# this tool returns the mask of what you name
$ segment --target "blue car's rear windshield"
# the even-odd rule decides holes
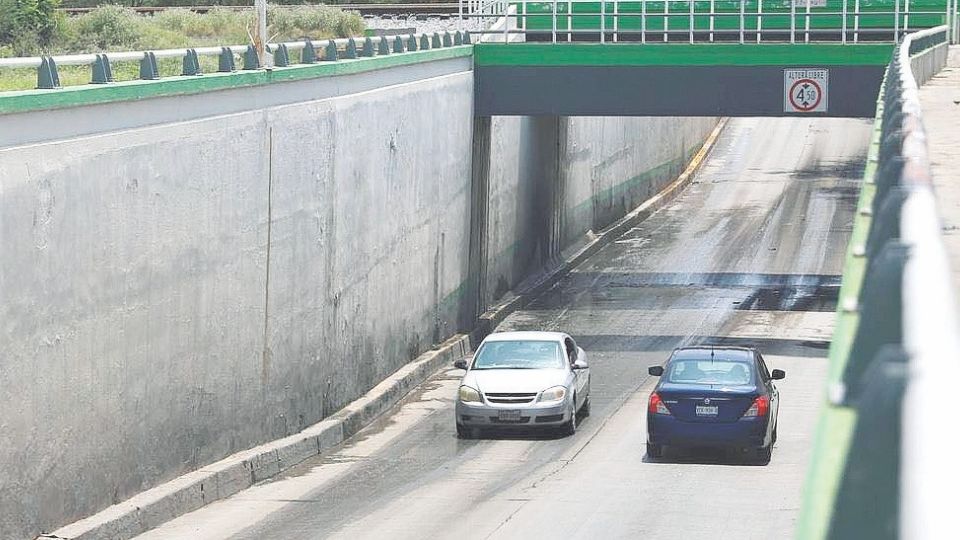
[[[667,370],[667,381],[673,383],[715,385],[742,385],[751,384],[754,379],[752,363],[743,361],[717,360],[675,360],[669,363]]]
[[[494,341],[484,344],[478,352],[474,360],[473,369],[535,369],[558,368],[565,367],[559,343],[552,341]]]

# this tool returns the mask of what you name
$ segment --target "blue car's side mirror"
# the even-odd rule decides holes
[[[648,373],[649,375],[658,377],[662,375],[665,369],[661,366],[650,366],[648,369]]]
[[[778,369],[774,369],[771,373],[771,379],[776,380],[780,380],[785,378],[785,371]]]

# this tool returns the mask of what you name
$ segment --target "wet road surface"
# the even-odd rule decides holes
[[[793,533],[818,404],[821,399],[843,253],[848,237],[871,125],[857,119],[732,119],[694,182],[675,201],[582,264],[558,285],[504,322],[499,329],[559,329],[569,332],[589,354],[592,382],[592,416],[583,419],[573,437],[499,435],[478,440],[458,440],[454,433],[453,400],[461,371],[442,370],[405,399],[403,403],[335,451],[300,465],[284,475],[175,520],[141,538],[603,538],[787,538]],[[692,343],[755,344],[762,350],[770,368],[784,369],[778,439],[769,465],[757,465],[739,455],[707,450],[669,454],[655,461],[644,456],[646,399],[653,384],[646,367],[661,364],[674,347]]]

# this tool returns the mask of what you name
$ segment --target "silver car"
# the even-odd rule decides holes
[[[578,414],[584,416],[589,415],[590,377],[586,354],[569,335],[557,332],[505,332],[490,334],[481,344],[472,358],[457,361],[454,366],[468,370],[461,381],[456,402],[456,422],[458,437],[469,438],[482,428],[522,428],[545,427],[559,428],[566,434],[572,434],[576,431]]]

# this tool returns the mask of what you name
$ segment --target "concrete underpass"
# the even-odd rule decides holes
[[[666,27],[681,12],[659,13],[663,41],[650,42],[644,13],[638,33],[616,27],[607,42],[606,4],[599,2],[597,43],[576,28],[562,44],[556,3],[519,11],[512,3],[466,6],[473,15],[502,19],[484,32],[386,37],[281,44],[299,56],[270,68],[228,69],[233,49],[203,50],[225,62],[218,73],[187,74],[197,50],[158,51],[163,59],[184,55],[184,75],[155,77],[144,53],[140,81],[97,80],[111,60],[91,55],[92,84],[60,89],[54,57],[0,59],[0,66],[35,66],[39,89],[0,94],[0,539],[484,538],[892,538],[924,539],[952,529],[947,492],[960,482],[950,451],[958,445],[948,402],[960,373],[960,321],[951,284],[959,285],[955,156],[958,74],[956,2],[910,19],[925,30],[872,20],[848,33],[845,1],[833,0],[814,14],[841,26],[798,32],[796,4],[768,13],[759,1],[751,24],[741,1],[738,27],[717,28],[688,1],[688,29]],[[646,447],[648,396],[658,380],[647,373],[685,345],[756,346],[777,378],[779,416],[772,453],[702,448]],[[455,418],[461,372],[453,362],[469,356],[490,332],[547,329],[569,333],[590,357],[590,408],[571,437],[545,431],[458,433],[454,422],[561,422],[576,412],[550,410],[576,387],[505,390],[467,389]],[[470,411],[471,392],[536,404],[543,418]],[[80,66],[81,56],[59,59]]]
[[[502,323],[500,329],[558,329],[570,332],[590,355],[594,391],[592,415],[582,420],[575,437],[494,435],[480,440],[458,440],[454,432],[453,401],[460,371],[444,367],[388,413],[336,449],[305,462],[279,477],[167,523],[140,538],[531,538],[535,537],[618,538],[785,538],[793,535],[818,407],[821,402],[844,249],[849,235],[872,122],[852,119],[731,119],[693,182],[675,200],[579,265],[562,281]],[[700,449],[651,461],[644,455],[646,398],[653,383],[645,368],[661,363],[673,347],[693,343],[757,344],[773,367],[784,369],[780,432],[770,465],[757,466],[735,454]]]

